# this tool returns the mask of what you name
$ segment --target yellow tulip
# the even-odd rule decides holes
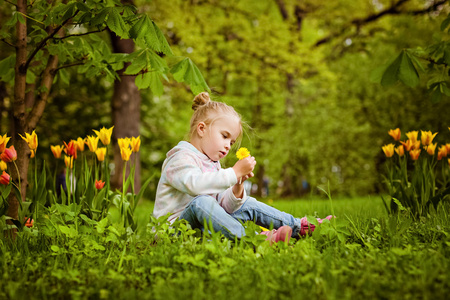
[[[5,162],[1,160],[0,161],[0,169],[1,171],[5,171],[7,170],[7,166],[6,162]]]
[[[131,147],[133,152],[139,152],[140,147],[141,143],[140,136],[136,137],[138,138],[132,137],[131,142]]]
[[[419,157],[421,150],[422,149],[414,149],[409,152],[410,156],[413,160],[417,160]]]
[[[445,148],[446,146],[447,152],[448,153],[450,153],[450,143],[446,143]]]
[[[123,161],[127,161],[129,160],[132,153],[132,150],[129,148],[120,148],[120,150],[121,156]]]
[[[399,145],[396,149],[395,147],[395,151],[399,156],[403,156],[404,154],[404,147],[403,145]]]
[[[104,161],[106,154],[106,149],[107,151],[106,147],[100,147],[102,148],[98,148],[95,152],[97,156],[98,161]]]
[[[416,144],[418,136],[418,131],[411,131],[407,133],[406,134],[408,138],[409,139],[410,139],[412,144]]]
[[[438,155],[437,159],[440,160],[444,157],[446,157],[448,153],[447,151],[447,147],[445,145],[441,145],[443,146],[439,147],[438,151]]]
[[[51,145],[51,147],[50,147],[53,154],[55,158],[59,159],[61,156],[61,154],[64,148],[64,146],[60,146],[60,145],[55,146]]]
[[[432,144],[434,143],[430,144],[427,146],[425,146],[426,150],[429,155],[433,155],[435,154],[435,150],[437,145],[437,143]]]
[[[70,156],[65,155],[64,160],[66,167],[72,169],[73,167],[73,158]]]
[[[393,137],[395,141],[399,141],[401,136],[401,132],[399,128],[395,128],[397,129],[391,130],[393,129],[389,130],[388,134]]]
[[[8,135],[6,134],[3,136],[0,135],[0,154],[4,152],[6,148],[7,144],[10,139],[11,138],[6,136]]]
[[[114,126],[110,127],[112,128],[107,129],[104,127],[99,130],[101,131],[93,130],[97,135],[104,145],[109,145],[111,141],[112,129],[113,131]]]
[[[412,147],[414,146],[411,140],[407,140],[406,142],[400,141],[400,142],[404,147],[405,149],[403,150],[409,151],[414,148]]]
[[[386,157],[392,157],[394,153],[394,151],[395,145],[391,143],[391,144],[386,145],[382,147],[383,152],[385,153]]]
[[[97,149],[98,145],[99,137],[89,136],[87,136],[86,139],[85,143],[88,145],[90,151],[95,153]]]
[[[38,146],[38,139],[34,129],[31,135],[27,133],[25,133],[25,137],[20,134],[19,135],[22,139],[26,141],[31,151],[31,157],[34,157],[35,152]]]
[[[431,144],[434,138],[437,134],[437,132],[433,134],[432,133],[431,131],[421,131],[421,140],[423,145],[426,146],[427,146]]]
[[[130,146],[131,140],[128,138],[119,138],[118,141],[119,148],[129,148]]]
[[[85,145],[85,139],[84,139],[80,137],[78,137],[76,141],[74,141],[76,145],[77,149],[77,150],[82,151],[84,151]]]

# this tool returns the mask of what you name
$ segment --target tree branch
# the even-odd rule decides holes
[[[328,42],[344,34],[347,29],[355,25],[358,28],[373,22],[384,16],[389,15],[410,14],[414,15],[418,15],[431,12],[435,10],[439,7],[447,2],[447,0],[440,0],[436,2],[428,7],[423,9],[411,11],[403,11],[399,10],[401,5],[410,0],[399,0],[390,7],[386,9],[375,14],[370,15],[364,18],[355,19],[350,22],[347,26],[342,27],[339,31],[332,33],[316,42],[313,47],[317,47]]]
[[[65,24],[71,19],[78,14],[79,10],[77,10],[74,14],[74,15],[67,19],[60,25],[49,34],[46,38],[42,40],[40,44],[36,47],[27,60],[27,61],[25,65],[25,69],[27,69],[32,60],[37,53],[43,48],[47,41],[54,37],[55,34],[58,33],[60,29],[64,27]]]
[[[108,28],[106,26],[105,28],[101,30],[93,31],[88,32],[79,34],[73,34],[69,35],[59,38],[58,37],[54,39],[64,40],[62,39],[64,39],[72,37],[75,37],[87,35],[95,33],[99,33],[104,31]]]
[[[1,39],[1,41],[2,41],[6,44],[14,48],[15,48],[15,46],[7,41],[5,40],[7,39]]]
[[[41,87],[46,89],[40,93],[31,111],[28,116],[27,120],[27,124],[29,128],[34,129],[42,116],[45,108],[54,77],[56,73],[55,71],[58,64],[58,56],[50,56],[48,60],[47,65],[44,71],[41,82]]]
[[[61,66],[53,70],[55,74],[55,76],[57,72],[62,69],[67,68],[68,68],[79,65],[83,65],[85,63],[83,62],[78,62],[74,63]]]
[[[8,0],[3,0],[6,2],[14,6],[16,6],[18,5]]]

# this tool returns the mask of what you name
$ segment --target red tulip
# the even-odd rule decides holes
[[[10,175],[4,171],[3,172],[1,176],[0,174],[0,184],[4,185],[8,185],[10,181]]]
[[[103,188],[105,184],[106,183],[101,180],[96,180],[95,182],[95,186],[97,190],[99,190]]]
[[[74,140],[71,140],[68,145],[66,142],[64,142],[65,146],[64,152],[68,155],[73,157],[75,160],[77,157],[77,146]]]
[[[17,153],[14,147],[15,146],[10,146],[9,148],[5,149],[4,154],[3,152],[0,156],[0,159],[5,162],[11,162],[16,160],[17,158]]]

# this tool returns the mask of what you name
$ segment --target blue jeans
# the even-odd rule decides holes
[[[215,198],[207,195],[201,195],[194,198],[183,211],[179,218],[188,221],[190,225],[194,228],[204,229],[204,220],[212,223],[214,231],[223,233],[227,238],[234,239],[234,237],[240,238],[245,235],[245,230],[242,224],[247,221],[254,221],[257,225],[269,228],[272,226],[276,229],[282,226],[287,225],[293,229],[292,237],[298,237],[301,227],[300,219],[258,201],[252,197],[248,197],[244,203],[238,210],[231,214],[227,213],[219,204]]]

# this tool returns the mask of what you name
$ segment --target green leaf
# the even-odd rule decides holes
[[[440,30],[443,31],[450,25],[450,13],[442,23],[441,22]]]
[[[68,85],[70,84],[69,73],[66,69],[60,69],[58,72],[59,79],[60,79],[62,83],[64,83]]]
[[[402,62],[402,58],[404,54],[402,51],[398,56],[386,69],[386,70],[382,76],[381,81],[382,86],[388,86],[393,84],[397,82],[401,63]]]
[[[159,76],[158,73],[153,71],[154,72],[149,72],[150,74],[150,88],[153,94],[157,96],[161,96],[162,95],[164,91],[163,89],[163,85]]]
[[[419,75],[417,71],[410,58],[410,56],[408,52],[404,51],[403,54],[400,66],[398,77],[403,83],[410,87],[412,87],[416,86],[419,82]]]
[[[172,67],[171,72],[176,80],[179,82],[185,82],[189,84],[193,93],[196,94],[200,92],[205,90],[209,91],[210,90],[203,77],[200,71],[197,67],[189,58],[186,58],[181,61]]]
[[[152,81],[150,72],[149,72],[136,76],[135,83],[139,90],[140,89],[145,89],[149,87],[150,85],[151,79]]]
[[[431,95],[431,99],[432,103],[438,103],[440,102],[442,98],[442,94],[440,90],[439,86],[437,87],[432,91]]]
[[[90,22],[90,25],[93,26],[101,27],[105,21],[106,18],[110,12],[111,9],[109,8],[104,8],[95,16],[94,16]]]
[[[36,76],[31,70],[27,70],[26,75],[26,83],[29,84],[35,83],[36,77]]]
[[[67,20],[73,17],[76,10],[76,2],[72,2],[66,6],[65,10],[62,10],[65,12],[62,18],[63,21]]]
[[[189,60],[190,59],[186,58],[174,65],[170,71],[173,75],[176,81],[179,82],[183,82],[184,80],[184,76],[189,66]]]
[[[107,22],[106,23],[110,30],[117,34],[119,36],[123,38],[128,38],[128,32],[127,27],[122,17],[116,8],[112,8],[108,16]]]
[[[158,40],[160,44],[160,48],[161,48],[159,52],[161,52],[167,55],[173,55],[173,53],[164,35],[157,25],[152,21],[153,26],[155,30],[157,37]]]
[[[149,17],[145,15],[144,15],[132,26],[129,32],[129,37],[135,39],[140,38],[145,36],[151,25],[151,21]]]

